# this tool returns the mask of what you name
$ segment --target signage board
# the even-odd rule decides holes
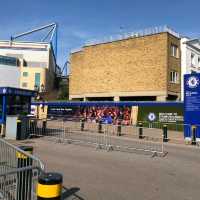
[[[191,127],[195,125],[197,129],[196,136],[199,140],[200,138],[200,74],[194,73],[196,74],[188,74],[184,75],[184,121],[185,125],[184,132],[185,138],[188,139],[192,137],[192,131]]]

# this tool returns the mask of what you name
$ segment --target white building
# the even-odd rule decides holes
[[[181,78],[182,76],[181,83],[181,99],[183,102],[184,98],[184,74],[199,73],[200,73],[200,40],[198,39],[190,39],[185,37],[181,39]]]
[[[0,71],[0,79],[1,77],[0,85],[9,86],[9,82],[10,84],[12,79],[13,80],[11,85],[26,89],[34,90],[36,86],[41,92],[41,86],[47,92],[51,92],[54,87],[56,72],[56,61],[52,47],[50,43],[42,42],[28,42],[4,41],[0,41],[0,54],[5,62],[6,56],[10,60],[11,58],[19,60],[18,61],[17,67],[6,65],[1,66]],[[5,81],[10,78],[11,80]]]
[[[20,88],[20,73],[19,60],[16,58],[5,56],[0,55],[0,87],[11,87]]]

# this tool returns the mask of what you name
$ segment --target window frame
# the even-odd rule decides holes
[[[22,86],[23,88],[27,88],[28,86],[28,82],[22,82]],[[25,84],[25,85],[24,86],[24,84]]]
[[[174,71],[170,71],[170,83],[179,84],[179,73],[178,72],[173,70]]]
[[[39,89],[40,88],[40,84],[41,84],[41,73],[40,72],[37,72],[35,73],[35,77],[34,77],[34,85],[37,85]],[[36,80],[38,78],[38,80]],[[38,75],[38,77],[37,76]],[[39,80],[39,81],[38,81]]]
[[[28,72],[24,71],[22,75],[24,76],[22,77],[28,77]],[[25,76],[25,74],[26,74],[26,75]]]
[[[171,43],[171,45],[170,52],[171,50],[170,54],[172,57],[179,58],[179,49],[178,45]]]
[[[195,55],[192,51],[191,54],[191,67],[195,67]]]

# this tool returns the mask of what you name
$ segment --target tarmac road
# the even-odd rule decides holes
[[[152,157],[148,155],[134,153],[114,152],[116,151],[107,152],[104,150],[95,150],[94,148],[70,144],[61,144],[54,141],[48,141],[44,139],[35,139],[28,141],[32,146],[33,144],[35,154],[43,160],[47,167],[47,171],[52,171],[61,172],[64,177],[64,186],[70,190],[65,195],[67,199],[104,200],[192,200],[200,199],[200,148],[182,145],[170,144],[165,145],[168,153],[165,157]],[[72,192],[77,191],[76,195],[71,195],[70,191]]]

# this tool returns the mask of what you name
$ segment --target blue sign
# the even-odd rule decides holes
[[[193,125],[197,126],[197,138],[200,138],[200,74],[187,74],[185,75],[184,76],[184,123],[188,125],[186,125],[184,130],[185,138],[190,138],[191,136],[191,126]]]
[[[4,87],[0,87],[0,95],[14,95],[27,96],[31,96],[29,97],[35,96],[35,91],[22,89],[18,88]]]

